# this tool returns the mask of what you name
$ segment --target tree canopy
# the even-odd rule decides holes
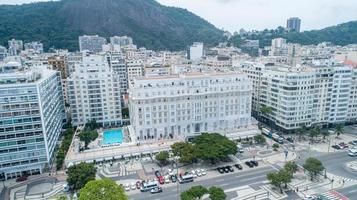
[[[279,188],[281,193],[283,193],[282,186],[280,185],[285,184],[285,188],[287,185],[287,183],[291,182],[292,178],[293,177],[291,173],[283,169],[276,172],[272,172],[267,174],[267,178],[271,183],[273,185]]]
[[[157,153],[155,157],[158,162],[162,165],[166,165],[168,163],[169,153],[166,151],[162,151],[158,153],[158,155]]]
[[[171,147],[173,154],[180,157],[179,162],[182,163],[187,164],[191,163],[197,158],[195,150],[195,148],[193,145],[193,144],[186,142],[175,142]]]
[[[226,158],[229,155],[233,154],[233,155],[237,153],[237,147],[235,143],[227,138],[227,137],[221,135],[217,133],[202,133],[202,134],[194,138],[193,142],[195,146],[197,157],[203,160],[214,162],[220,159]]]
[[[91,164],[85,163],[84,162],[70,167],[69,166],[67,173],[68,176],[67,181],[69,185],[73,187],[74,190],[76,190],[80,189],[88,182],[92,180],[95,180],[96,169],[94,165],[95,164]]]
[[[95,140],[98,136],[98,132],[95,130],[89,131],[83,130],[85,131],[82,131],[79,135],[80,140],[84,142],[85,144],[85,148],[87,148],[90,142]]]
[[[124,189],[120,186],[114,181],[110,179],[106,178],[99,180],[93,180],[86,183],[84,187],[80,190],[80,193],[79,200],[127,200],[128,198],[125,193]]]
[[[209,195],[209,198],[212,200],[225,200],[226,198],[226,194],[225,194],[223,189],[218,187],[217,187],[214,186],[210,187],[208,191]]]
[[[305,170],[306,169],[308,171],[311,178],[312,181],[313,179],[317,174],[321,172],[325,169],[322,163],[318,159],[310,157],[305,162],[303,166]]]
[[[190,189],[183,192],[182,192],[180,196],[182,200],[187,200],[200,199],[202,198],[204,194],[208,193],[208,190],[204,187],[200,185],[196,185],[198,186],[192,186]]]

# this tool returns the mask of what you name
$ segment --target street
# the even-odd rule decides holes
[[[215,186],[221,187],[225,190],[229,189],[236,188],[247,185],[255,185],[252,187],[257,187],[264,184],[263,181],[265,181],[267,173],[275,171],[275,169],[270,166],[265,166],[267,167],[262,167],[252,170],[246,172],[242,171],[238,171],[238,173],[231,173],[219,176],[220,177],[213,177],[209,179],[204,180],[194,181],[193,183],[181,184],[178,185],[179,191],[177,189],[177,184],[172,184],[172,186],[163,188],[163,193],[155,194],[151,194],[150,192],[142,193],[137,193],[130,196],[130,198],[138,200],[144,200],[148,198],[152,199],[169,200],[178,199],[178,194],[186,190],[195,185],[201,185],[206,187]],[[227,192],[227,200],[232,198],[237,197],[237,192]]]
[[[326,153],[315,152],[311,153],[311,157],[314,157],[321,161],[327,170],[327,172],[334,174],[334,175],[346,178],[350,180],[357,180],[357,172],[350,169],[346,166],[346,163],[357,160],[356,159],[356,157],[352,157],[348,156],[346,151],[341,150],[340,152]],[[305,160],[305,159],[309,157],[309,153],[300,153],[301,157],[297,162],[298,164],[303,165]]]

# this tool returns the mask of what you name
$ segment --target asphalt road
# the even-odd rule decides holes
[[[178,199],[178,194],[186,190],[195,185],[201,185],[207,187],[213,186],[217,186],[223,188],[224,190],[254,184],[255,188],[256,187],[263,184],[262,182],[266,180],[266,174],[275,170],[272,166],[267,166],[244,172],[245,171],[238,171],[238,173],[231,173],[222,175],[217,177],[213,177],[209,179],[203,180],[194,181],[193,183],[179,184],[179,190],[177,190],[177,185],[172,183],[172,186],[163,188],[163,192],[158,194],[151,194],[150,192],[142,193],[137,193],[130,196],[131,199],[140,200],[148,199],[173,200]],[[228,192],[227,195],[227,199],[230,199],[237,196],[235,192]]]
[[[355,185],[352,186],[340,189],[338,189],[336,190],[345,196],[352,200],[356,200],[357,198],[357,186]]]
[[[341,150],[340,152],[320,153],[311,153],[311,157],[314,157],[320,160],[323,164],[327,170],[327,172],[331,173],[338,176],[346,178],[351,179],[357,180],[357,172],[347,167],[346,164],[348,162],[357,160],[356,159],[356,157],[351,157],[347,155],[347,151],[345,151]],[[307,152],[299,154],[301,155],[301,159],[297,161],[297,163],[302,165],[305,161],[305,160],[309,155]]]

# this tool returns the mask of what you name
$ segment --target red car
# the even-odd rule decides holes
[[[162,184],[166,183],[165,182],[164,177],[163,176],[159,176],[158,180],[159,178],[159,183]]]
[[[22,182],[27,180],[27,176],[21,176],[22,177],[18,177],[16,180],[16,182]]]

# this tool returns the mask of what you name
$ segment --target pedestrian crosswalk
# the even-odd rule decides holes
[[[349,200],[349,198],[334,190],[330,190],[330,191],[323,193],[319,195],[320,197],[325,199],[328,200]]]
[[[341,182],[342,183],[344,182],[342,181],[347,182],[357,182],[357,179],[349,178],[341,176],[336,175],[335,174],[333,178],[336,180]]]

